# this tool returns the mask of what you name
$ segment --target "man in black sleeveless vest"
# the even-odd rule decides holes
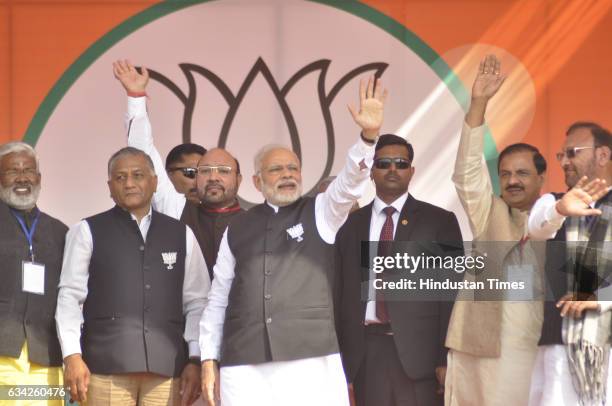
[[[87,401],[89,405],[115,404],[128,405],[168,404],[173,405],[193,403],[199,394],[199,374],[198,324],[210,285],[202,254],[191,230],[176,220],[152,210],[151,201],[157,182],[150,158],[140,150],[127,147],[114,154],[108,162],[109,189],[116,206],[110,210],[85,219],[70,229],[67,238],[65,258],[61,276],[56,317],[59,337],[65,364],[65,381],[74,400]]]
[[[592,354],[606,353],[610,338],[610,311],[612,307],[612,298],[609,293],[610,273],[612,262],[609,255],[612,241],[612,193],[606,187],[612,183],[612,134],[598,124],[589,122],[577,122],[568,128],[563,149],[556,155],[565,173],[565,182],[570,189],[566,194],[544,194],[535,204],[529,218],[529,238],[544,240],[553,239],[547,243],[546,272],[548,287],[554,297],[546,297],[544,309],[544,319],[530,394],[530,405],[538,406],[579,405],[587,398],[595,404],[601,404],[607,390],[608,399],[612,393],[612,383],[607,356],[597,366],[584,364],[584,360],[589,358],[575,352],[578,347],[585,346],[582,337],[599,337],[601,342],[595,343]],[[575,320],[584,320],[586,310],[590,319],[597,320],[595,330],[585,325],[577,325]],[[594,258],[588,258],[587,254],[591,246],[597,247]],[[584,385],[592,377],[599,380],[599,385]],[[598,331],[606,318],[608,318],[606,331]],[[580,338],[571,333],[583,329]],[[576,296],[585,293],[592,297]],[[583,243],[584,251],[577,243]],[[586,377],[581,375],[586,370]]]
[[[437,388],[442,385],[447,353],[444,344],[453,301],[384,300],[371,289],[372,300],[362,301],[362,286],[375,278],[373,273],[361,272],[361,241],[383,241],[383,235],[394,241],[461,242],[462,236],[456,217],[453,213],[414,198],[407,189],[414,172],[413,162],[414,148],[404,138],[391,134],[384,134],[377,142],[372,175],[376,188],[376,196],[373,202],[351,214],[337,235],[338,258],[337,263],[336,310],[339,342],[345,371],[354,389],[356,404],[360,406],[434,406],[443,404],[443,398]]]
[[[114,75],[121,83],[128,95],[128,110],[126,116],[126,126],[128,133],[128,145],[142,150],[152,158],[158,178],[158,187],[153,199],[153,207],[158,211],[174,218],[179,219],[193,230],[204,255],[211,279],[213,270],[223,233],[232,218],[243,211],[237,199],[237,192],[242,178],[238,161],[224,149],[216,148],[208,150],[197,163],[196,183],[200,203],[185,199],[185,195],[178,193],[171,183],[158,151],[155,147],[146,107],[146,89],[149,79],[148,71],[143,67],[141,73],[136,70],[134,66],[127,61],[116,61],[113,65]]]
[[[63,223],[40,211],[36,206],[40,190],[41,175],[35,151],[30,145],[20,142],[12,142],[0,146],[0,381],[0,385],[62,385],[61,354],[55,328],[54,315],[64,242],[67,228]],[[60,405],[62,400],[51,400],[43,404]]]
[[[361,107],[358,113],[351,107],[354,119],[362,129],[361,140],[351,148],[345,166],[326,191],[313,198],[301,197],[301,165],[297,156],[289,149],[276,145],[264,147],[256,156],[254,184],[267,201],[243,213],[231,222],[222,240],[215,269],[214,286],[201,325],[201,347],[203,363],[203,394],[209,405],[217,404],[219,384],[222,405],[347,405],[348,401],[345,378],[342,369],[334,326],[330,283],[333,279],[333,246],[336,232],[345,220],[355,200],[359,198],[367,184],[374,147],[382,121],[383,105],[386,93],[370,79],[368,86],[361,84]],[[220,379],[218,375],[217,363],[221,364]]]

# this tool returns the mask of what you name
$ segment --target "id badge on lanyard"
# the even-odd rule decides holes
[[[45,295],[45,265],[40,263],[35,262],[33,247],[33,238],[38,222],[40,216],[40,212],[38,212],[28,232],[25,222],[18,213],[13,212],[18,221],[27,240],[29,248],[30,260],[28,261],[22,261],[22,291],[40,295]]]
[[[44,264],[37,263],[29,261],[22,261],[22,290],[25,292],[41,295],[45,295],[45,268]]]

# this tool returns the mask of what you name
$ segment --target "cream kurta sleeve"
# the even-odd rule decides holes
[[[475,240],[484,231],[488,222],[492,207],[493,191],[489,173],[483,155],[484,147],[485,125],[474,128],[470,128],[464,121],[454,171],[452,179],[461,202],[468,216],[472,232]]]

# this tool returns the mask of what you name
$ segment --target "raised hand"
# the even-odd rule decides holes
[[[500,70],[501,64],[495,55],[488,55],[480,63],[478,72],[472,88],[472,99],[479,99],[483,98],[488,100],[496,94],[505,80],[505,76],[502,76]]]
[[[484,123],[484,118],[488,102],[497,92],[500,88],[505,80],[505,76],[501,76],[501,64],[495,55],[488,55],[480,63],[477,75],[472,88],[472,94],[470,108],[466,116],[466,123],[472,128],[478,127]]]
[[[556,208],[559,213],[564,216],[578,216],[601,215],[601,210],[591,208],[590,204],[600,199],[608,193],[608,188],[605,180],[597,179],[588,182],[588,178],[585,176],[556,203]]]
[[[113,71],[114,75],[121,83],[130,96],[144,96],[149,79],[149,74],[146,68],[142,66],[140,74],[137,70],[128,60],[119,60],[113,63]]]
[[[352,104],[348,104],[348,108],[354,120],[362,129],[363,136],[369,140],[375,141],[378,136],[383,120],[384,103],[388,94],[387,90],[382,88],[380,80],[370,76],[367,83],[367,87],[363,80],[360,81],[360,87],[359,91],[360,103],[359,112],[354,108]]]

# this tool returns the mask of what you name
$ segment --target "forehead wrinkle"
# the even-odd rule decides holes
[[[262,166],[268,167],[287,163],[291,164],[291,163],[295,164],[300,168],[300,161],[296,154],[292,151],[288,149],[284,148],[276,148],[269,151],[263,156],[262,161]]]
[[[9,154],[5,155],[0,158],[0,166],[10,165],[14,166],[17,165],[22,167],[28,164],[33,164],[34,167],[36,167],[36,159],[32,156],[23,152],[14,152]],[[16,159],[16,155],[23,155],[26,159]]]
[[[140,164],[124,166],[120,166],[121,158],[113,163],[111,170],[111,174],[121,174],[139,171],[148,172],[152,176],[156,176],[155,172],[149,166],[146,162],[141,165]]]
[[[566,138],[564,145],[565,148],[569,148],[587,146],[594,146],[595,141],[593,135],[588,131],[582,131],[579,129],[569,134]]]

